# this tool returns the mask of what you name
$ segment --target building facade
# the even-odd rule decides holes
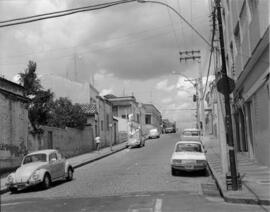
[[[143,104],[143,106],[145,113],[145,125],[151,125],[158,129],[160,133],[161,131],[162,121],[162,117],[160,111],[152,104]]]
[[[0,141],[0,165],[1,171],[7,168],[17,167],[25,153],[27,153],[27,146],[28,124],[28,115],[27,106],[29,99],[24,96],[24,87],[0,77]]]
[[[259,162],[270,167],[270,110],[269,55],[269,0],[223,0],[222,5],[224,8],[223,18],[227,67],[229,74],[235,81],[235,88],[233,94],[234,101],[233,108],[235,143],[238,151],[248,155],[251,159],[255,159]]]
[[[105,98],[98,96],[97,108],[98,114],[98,134],[96,134],[100,137],[101,141],[101,147],[111,146],[117,142],[117,120],[113,118],[113,116],[112,109],[113,111],[112,103]]]

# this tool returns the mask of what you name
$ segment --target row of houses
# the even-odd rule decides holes
[[[232,96],[231,106],[232,110],[234,140],[236,152],[245,155],[251,160],[255,160],[262,164],[270,167],[270,93],[269,46],[269,0],[263,0],[259,1],[255,0],[222,0],[223,14],[223,23],[226,57],[228,76],[234,80],[235,86]],[[220,125],[224,125],[224,118],[221,122],[218,117],[225,117],[224,108],[224,100],[221,95],[217,92],[216,85],[215,81],[210,84],[210,89],[206,97],[208,108],[206,119],[208,132],[218,136]],[[216,75],[221,67],[217,64]],[[216,63],[221,64],[217,59]],[[224,169],[226,173],[226,164]],[[219,114],[220,110],[222,114]]]
[[[152,104],[139,103],[134,96],[126,96],[118,97],[111,94],[103,96],[99,96],[99,92],[91,83],[79,83],[58,76],[46,75],[41,76],[41,82],[44,88],[51,89],[54,93],[56,98],[61,97],[67,97],[74,103],[80,103],[84,112],[87,116],[87,122],[84,130],[69,128],[62,129],[48,126],[41,126],[43,133],[33,133],[30,128],[28,117],[27,104],[31,101],[24,96],[24,87],[8,80],[4,78],[0,78],[0,133],[1,137],[0,144],[0,172],[14,167],[18,166],[23,155],[29,152],[41,149],[54,148],[61,150],[67,157],[69,157],[91,151],[95,148],[94,138],[100,135],[102,147],[111,146],[126,141],[128,132],[128,116],[132,114],[134,121],[141,125],[145,136],[150,128],[157,128],[161,130],[162,119],[161,114],[157,108]]]

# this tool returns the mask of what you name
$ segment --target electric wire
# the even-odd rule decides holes
[[[214,8],[212,13],[213,27],[212,33],[211,44],[210,54],[208,68],[206,81],[204,89],[203,95],[201,99],[204,99],[206,92],[209,78],[211,66],[212,56],[213,52],[213,48],[215,33],[216,29],[215,22],[216,17],[215,16],[215,12],[216,8]]]
[[[65,12],[65,10],[61,11],[54,12],[41,14],[37,15],[19,18],[2,21],[0,22],[0,28],[6,27],[23,24],[39,21],[47,19],[49,19],[66,16],[74,14],[88,11],[92,11],[106,8],[120,4],[134,2],[137,0],[121,0],[123,1],[118,1],[100,4],[93,5],[79,8],[75,9],[71,9],[67,11],[69,12]],[[3,23],[5,24],[1,24],[1,23]]]

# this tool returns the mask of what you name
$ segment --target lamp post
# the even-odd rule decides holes
[[[186,80],[184,80],[192,84],[193,86],[196,90],[196,111],[197,115],[196,113],[197,128],[200,129],[200,120],[199,105],[199,97],[198,99],[199,94],[198,83],[198,79],[191,79],[189,78],[185,75],[181,73],[174,71],[173,70],[172,74],[177,75],[183,76]]]

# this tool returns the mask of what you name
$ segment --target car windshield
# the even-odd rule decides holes
[[[194,143],[186,144],[188,143],[183,144],[179,143],[181,144],[178,144],[176,148],[176,152],[202,152],[202,149],[200,144],[196,144]]]
[[[199,136],[199,131],[185,131],[184,130],[183,135],[188,136]]]
[[[157,129],[151,129],[150,132],[152,133],[156,133],[157,131]]]
[[[29,155],[24,158],[23,164],[31,163],[36,162],[46,162],[46,154],[32,154],[34,155]]]

